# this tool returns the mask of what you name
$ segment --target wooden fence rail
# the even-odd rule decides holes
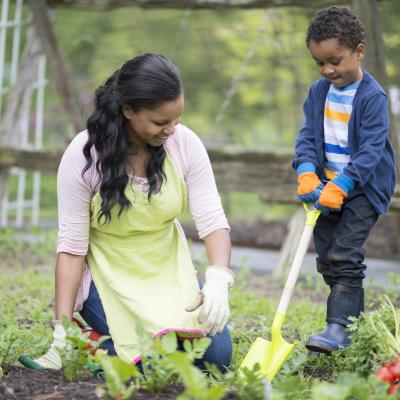
[[[293,154],[288,152],[271,152],[239,150],[224,150],[208,148],[208,153],[210,157],[218,186],[221,191],[257,192],[263,201],[271,203],[294,204],[298,203],[295,191],[295,174],[290,164]],[[56,152],[25,150],[0,146],[0,169],[15,166],[30,170],[37,170],[44,172],[56,173],[62,154],[61,152]],[[398,188],[393,198],[390,211],[400,213],[400,188]]]

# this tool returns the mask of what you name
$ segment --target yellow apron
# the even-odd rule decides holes
[[[141,357],[140,339],[136,331],[137,327],[148,334],[155,336],[172,331],[177,331],[191,335],[205,336],[197,320],[198,312],[185,312],[185,307],[193,301],[199,289],[198,282],[185,236],[179,223],[175,218],[186,209],[187,196],[185,183],[167,154],[164,164],[164,170],[167,177],[163,182],[160,192],[152,195],[149,203],[147,193],[141,191],[129,184],[124,193],[133,205],[129,209],[124,210],[118,218],[118,206],[111,209],[111,223],[100,225],[96,219],[101,205],[101,198],[98,192],[92,199],[91,206],[90,238],[88,256],[88,264],[95,284],[100,296],[116,351],[119,356],[133,363],[137,362]]]

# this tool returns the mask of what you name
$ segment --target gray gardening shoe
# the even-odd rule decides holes
[[[336,323],[329,323],[324,331],[313,335],[308,338],[305,345],[307,349],[311,352],[324,353],[329,354],[333,351],[341,349],[348,347],[351,343],[349,337],[349,333],[344,326]]]

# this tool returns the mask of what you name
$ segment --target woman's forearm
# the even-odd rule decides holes
[[[208,259],[209,265],[229,267],[230,263],[231,249],[231,242],[229,232],[227,229],[218,229],[207,236],[203,239],[205,244],[207,257]]]
[[[57,257],[55,280],[55,316],[56,320],[61,320],[65,315],[70,321],[72,318],[73,312],[80,283],[85,259],[85,256],[74,255],[67,253],[59,253]]]

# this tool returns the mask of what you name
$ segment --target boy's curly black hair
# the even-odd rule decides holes
[[[326,40],[333,39],[337,39],[340,45],[344,46],[354,51],[360,43],[365,43],[365,33],[364,26],[349,8],[332,6],[318,11],[308,28],[306,39],[307,48],[312,40],[317,43]]]

